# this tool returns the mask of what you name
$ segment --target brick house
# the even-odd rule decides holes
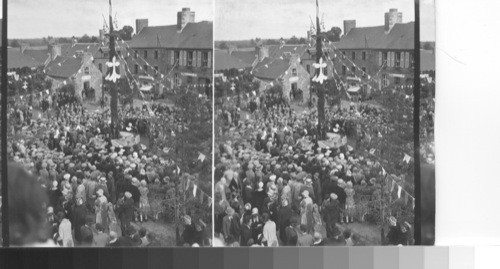
[[[402,13],[397,11],[397,9],[391,9],[385,15],[385,25],[370,27],[356,27],[356,21],[350,20],[344,22],[344,34],[338,43],[332,44],[339,50],[334,53],[338,57],[334,60],[336,70],[345,82],[347,78],[361,78],[365,81],[369,77],[377,82],[370,85],[379,89],[390,87],[395,87],[405,84],[413,84],[414,52],[414,22],[402,23]],[[356,69],[351,62],[353,62],[362,70]]]
[[[133,75],[141,81],[154,81],[156,86],[160,87],[164,85],[170,88],[178,87],[182,85],[201,84],[208,86],[212,82],[213,23],[208,21],[194,22],[194,13],[188,8],[183,8],[178,14],[178,23],[174,25],[160,26],[148,26],[148,19],[140,19],[136,20],[136,30],[137,34],[128,42],[128,56],[126,59]]]

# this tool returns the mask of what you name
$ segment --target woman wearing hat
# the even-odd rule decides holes
[[[355,207],[354,197],[355,193],[352,182],[350,180],[346,185],[345,191],[346,195],[346,204],[345,206],[346,210],[345,209],[346,216],[345,214],[346,219],[346,223],[351,223],[354,221]]]
[[[140,222],[149,220],[148,219],[148,215],[150,211],[150,207],[148,197],[149,189],[148,189],[146,180],[142,180],[140,185],[138,189],[141,195],[139,201],[139,218]]]

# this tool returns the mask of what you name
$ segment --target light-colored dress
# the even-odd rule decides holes
[[[314,221],[313,216],[313,202],[311,198],[307,197],[301,201],[300,205],[301,225],[306,225],[308,233],[312,232],[313,230]]]
[[[353,188],[347,188],[345,189],[346,195],[346,212],[349,216],[353,216],[353,215],[355,211],[355,207],[354,196],[355,192]]]
[[[142,186],[138,188],[140,193],[141,194],[139,202],[139,206],[141,213],[146,214],[148,214],[150,210],[150,206],[148,198],[148,195],[149,191],[147,187]]]
[[[266,222],[263,228],[263,236],[264,238],[267,242],[267,246],[272,247],[274,247],[279,246],[279,245],[276,233],[276,226],[275,222],[269,220],[269,221]]]

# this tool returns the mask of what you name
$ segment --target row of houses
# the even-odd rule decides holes
[[[344,21],[343,37],[337,42],[324,43],[327,67],[323,71],[328,78],[347,83],[354,80],[373,88],[379,89],[413,83],[414,61],[414,22],[402,23],[402,13],[395,9],[390,9],[384,16],[385,25],[366,27],[356,27],[356,21],[352,20]],[[314,45],[259,45],[252,49],[239,50],[231,47],[227,50],[215,50],[215,73],[234,68],[241,70],[249,69],[260,83],[262,91],[278,83],[283,87],[284,96],[288,98],[290,93],[296,89],[302,89],[304,96],[309,96],[309,91],[311,80],[316,71],[313,66],[316,61],[316,49]],[[425,61],[425,68],[434,69],[433,55],[425,51],[421,55],[421,61]],[[314,43],[313,35],[309,35],[310,43]]]
[[[136,19],[136,33],[129,41],[117,40],[116,49],[120,66],[118,73],[129,77],[138,84],[140,89],[149,90],[153,87],[162,92],[166,87],[170,89],[184,85],[204,85],[208,87],[212,82],[213,23],[209,21],[195,22],[195,12],[183,7],[177,14],[177,24],[161,26],[149,26],[148,19]],[[70,44],[61,44],[53,43],[47,46],[39,47],[34,47],[24,44],[19,48],[8,48],[8,69],[12,71],[22,68],[42,68],[55,89],[68,84],[75,85],[75,92],[80,96],[83,91],[91,88],[95,90],[95,96],[100,98],[109,60],[109,42],[104,35],[104,31],[100,30],[100,43],[79,43],[74,41]]]

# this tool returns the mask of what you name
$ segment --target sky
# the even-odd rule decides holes
[[[214,21],[214,40],[239,40],[255,38],[286,38],[294,35],[298,37],[305,37],[311,25],[311,17],[314,21],[315,12],[315,0],[255,0],[249,1],[215,0],[216,14]],[[384,14],[391,8],[396,8],[403,13],[403,22],[414,21],[414,0],[319,0],[320,10],[320,19],[323,18],[326,30],[336,26],[343,28],[343,20],[356,20],[357,27],[384,25]],[[421,11],[421,20],[425,22],[426,29],[421,31],[421,40],[435,40],[434,27],[428,29],[430,25],[434,26],[434,21],[433,0],[423,0]],[[428,11],[432,8],[432,14]]]
[[[8,39],[23,38],[38,38],[50,36],[61,37],[81,36],[85,34],[98,36],[100,30],[103,26],[104,17],[109,18],[109,0],[9,0],[8,14],[9,18],[8,27]],[[197,22],[204,20],[213,21],[213,0],[113,0],[113,16],[117,15],[119,29],[128,24],[135,29],[135,20],[139,18],[149,18],[149,26],[160,25],[171,25],[177,23],[177,12],[184,7],[190,7],[191,11],[195,11],[195,18]]]

